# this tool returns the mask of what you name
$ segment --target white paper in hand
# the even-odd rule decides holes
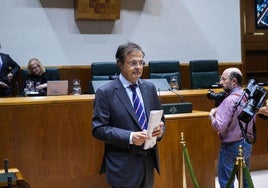
[[[150,116],[149,118],[147,132],[147,136],[150,138],[145,141],[144,148],[145,150],[153,147],[156,143],[156,137],[152,137],[152,135],[154,128],[156,128],[159,124],[161,120],[161,118],[163,114],[163,110],[154,110],[150,112]]]

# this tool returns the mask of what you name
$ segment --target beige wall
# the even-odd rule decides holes
[[[26,65],[29,59],[33,57],[38,57],[45,66],[64,65],[88,65],[95,61],[113,61],[115,52],[118,45],[130,40],[135,42],[141,45],[146,53],[145,60],[177,59],[183,62],[187,62],[192,59],[217,59],[221,62],[241,62],[240,41],[239,0],[212,1],[212,0],[199,1],[193,0],[137,0],[133,1],[127,0],[121,0],[121,19],[114,21],[100,21],[78,20],[74,20],[74,0],[62,0],[58,1],[52,0],[0,0],[0,23],[1,27],[0,34],[0,41],[3,47],[0,51],[8,53],[21,65]]]

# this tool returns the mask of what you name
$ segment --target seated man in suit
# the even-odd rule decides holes
[[[160,110],[161,106],[156,89],[153,83],[141,79],[144,62],[144,53],[139,45],[131,42],[119,46],[116,54],[117,63],[121,71],[119,77],[98,88],[95,95],[95,100],[92,124],[92,135],[105,143],[105,152],[101,172],[106,174],[108,183],[114,188],[152,188],[154,180],[154,167],[159,173],[159,168],[157,144],[148,149],[144,149],[144,144],[148,137],[146,133],[149,115],[151,110]],[[160,140],[164,132],[164,116],[162,116],[162,120],[153,131],[152,136]],[[139,110],[135,112],[134,108]]]
[[[12,92],[12,82],[17,73],[20,69],[20,67],[8,54],[0,53],[0,97],[7,97],[11,96]],[[0,47],[1,49],[1,45]]]

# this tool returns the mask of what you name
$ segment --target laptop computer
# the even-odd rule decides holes
[[[47,96],[52,96],[63,95],[67,95],[68,93],[68,80],[55,80],[51,81],[47,81]]]

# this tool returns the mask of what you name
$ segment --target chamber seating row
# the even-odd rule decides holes
[[[218,64],[218,60],[193,60],[189,62],[189,75],[191,82],[191,87],[192,89],[216,87],[219,80]],[[163,60],[159,61],[149,61],[148,64],[149,79],[166,79],[167,83],[171,83],[174,77],[177,81],[178,85],[178,89],[183,87],[182,78],[180,68],[180,62],[177,60]],[[104,80],[111,80],[115,78],[119,75],[120,71],[117,66],[116,62],[95,62],[91,64],[91,71],[92,79],[89,83],[89,93],[92,93],[92,87],[101,85],[108,82]]]
[[[242,65],[241,62],[220,62],[219,64],[217,60],[194,60],[188,63],[184,62],[180,62],[177,60],[157,60],[153,61],[150,61],[144,65],[142,79],[161,79],[165,78],[169,84],[171,76],[177,76],[179,87],[179,89],[207,88],[213,84],[217,83],[219,79],[219,72],[221,72],[226,68],[233,66],[241,69]],[[116,62],[94,62],[89,65],[58,66],[49,66],[45,67],[50,80],[69,80],[69,93],[73,92],[72,91],[72,79],[80,79],[81,81],[82,93],[90,93],[90,82],[95,81],[106,82],[107,80],[111,80],[118,76],[120,71],[117,66]],[[23,67],[21,71],[16,78],[14,82],[14,87],[13,96],[17,96],[17,88],[22,85],[23,79],[27,73],[27,68]]]

